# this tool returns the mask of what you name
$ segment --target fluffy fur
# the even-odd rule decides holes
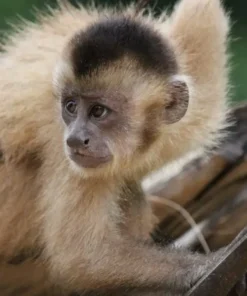
[[[188,152],[200,148],[207,149],[217,144],[222,135],[220,131],[226,125],[228,88],[227,50],[228,19],[219,0],[182,0],[177,6],[171,16],[164,21],[164,15],[157,19],[150,12],[145,16],[141,13],[136,17],[134,5],[117,11],[104,9],[64,6],[52,11],[49,15],[40,15],[38,24],[26,23],[20,26],[16,24],[17,32],[9,36],[2,46],[3,52],[0,57],[0,143],[3,154],[3,160],[0,165],[0,258],[2,263],[0,267],[0,294],[5,296],[20,290],[19,295],[35,295],[42,292],[51,295],[62,294],[57,290],[52,292],[55,282],[62,286],[64,290],[81,289],[81,280],[87,289],[127,278],[131,269],[144,280],[150,277],[146,270],[142,275],[133,257],[129,269],[123,269],[118,278],[114,278],[115,268],[120,265],[114,258],[118,256],[117,250],[111,249],[110,258],[108,248],[101,248],[115,240],[121,240],[122,232],[142,240],[146,240],[154,224],[154,220],[142,194],[136,185],[132,188],[126,179],[138,180],[147,173]],[[119,151],[119,160],[113,166],[97,172],[89,171],[78,174],[71,167],[69,161],[65,156],[63,144],[63,128],[57,106],[56,93],[53,88],[53,74],[67,44],[78,30],[82,30],[103,17],[111,18],[121,14],[135,18],[153,28],[168,40],[175,54],[179,68],[179,74],[185,76],[190,89],[190,101],[187,113],[179,122],[160,128],[160,138],[144,154],[126,158],[125,164],[120,161],[122,154],[128,154],[127,150]],[[142,108],[149,104],[153,94],[159,86],[155,75],[136,89],[135,95]],[[121,80],[121,76],[113,76],[109,70],[104,76],[107,82],[117,85]],[[129,80],[126,84],[143,79],[130,67],[130,72],[125,73]],[[158,263],[160,259],[150,252],[150,258],[158,273],[164,275]],[[149,118],[134,117],[138,125],[149,124]],[[183,277],[192,267],[188,266],[178,275]],[[19,254],[23,255],[15,265],[12,260]],[[97,283],[90,275],[95,273],[100,276]],[[173,273],[172,267],[167,274],[168,282],[174,280],[168,276]],[[88,270],[82,277],[80,269]],[[139,139],[131,137],[134,144]],[[145,256],[140,247],[139,254]],[[128,247],[121,255],[127,254]],[[58,67],[67,67],[60,63]],[[105,270],[102,266],[109,266]]]

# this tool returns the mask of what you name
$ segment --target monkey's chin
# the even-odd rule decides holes
[[[82,168],[89,169],[91,168],[92,169],[98,168],[104,166],[104,164],[108,163],[112,160],[112,156],[111,155],[103,157],[96,157],[85,155],[84,155],[77,153],[70,153],[69,156],[72,161],[78,166]]]

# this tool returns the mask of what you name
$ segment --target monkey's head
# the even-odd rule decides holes
[[[173,51],[167,41],[162,38],[153,28],[129,17],[117,17],[110,20],[102,20],[75,35],[67,45],[57,66],[54,79],[55,92],[60,100],[62,118],[65,124],[65,151],[72,163],[84,173],[122,174],[130,174],[134,172],[145,173],[146,168],[150,169],[150,165],[163,165],[160,161],[160,152],[170,140],[165,137],[167,126],[178,122],[185,114],[188,106],[189,96],[187,84],[178,74],[178,68]]]

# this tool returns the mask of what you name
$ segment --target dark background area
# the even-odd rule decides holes
[[[232,14],[233,24],[232,33],[231,52],[233,53],[232,64],[232,72],[231,76],[233,87],[233,99],[238,101],[247,100],[247,26],[247,0],[224,0],[225,4]],[[18,15],[33,20],[33,12],[35,7],[45,9],[46,2],[52,6],[56,5],[56,0],[0,0],[0,30],[4,31],[8,30],[8,22],[14,22],[17,16]],[[161,10],[166,7],[170,7],[174,4],[175,0],[153,0],[152,3],[157,3],[156,6],[157,11]],[[109,3],[110,6],[120,2],[115,0],[96,0],[95,3]],[[86,3],[86,0],[79,0],[76,2]],[[124,0],[121,2],[126,3],[129,1]]]

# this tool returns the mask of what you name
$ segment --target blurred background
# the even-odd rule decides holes
[[[233,87],[233,102],[247,100],[247,1],[241,0],[225,0],[226,5],[232,13],[233,25],[232,33],[233,39],[231,43],[231,52],[233,53],[232,64],[233,67],[231,76]],[[0,0],[0,30],[3,31],[9,30],[8,23],[15,21],[17,15],[33,20],[34,19],[33,14],[34,8],[37,7],[44,10],[46,2],[52,6],[56,6],[56,0]],[[176,0],[152,0],[151,3],[157,3],[156,8],[157,12],[168,6],[170,9]],[[111,5],[118,3],[120,0],[96,0],[95,3],[108,3]],[[86,3],[86,0],[77,0],[77,2]],[[129,1],[123,0],[121,1],[126,3]],[[72,3],[76,1],[71,0]]]

